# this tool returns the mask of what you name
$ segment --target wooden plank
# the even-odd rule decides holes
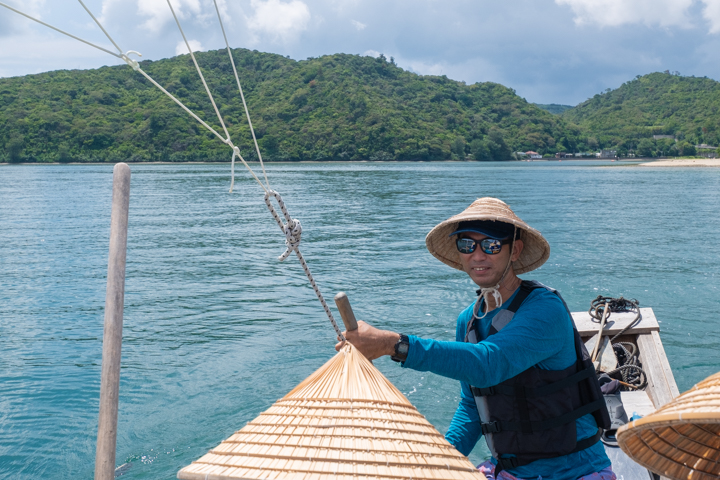
[[[642,317],[639,323],[628,331],[629,334],[641,334],[659,331],[659,326],[652,308],[640,308]],[[618,333],[630,323],[635,318],[635,314],[627,312],[621,313],[612,313],[606,323],[603,335],[614,335]],[[576,326],[581,336],[591,336],[598,332],[599,322],[593,321],[588,312],[573,312],[572,316]]]
[[[652,332],[651,335],[659,357],[661,366],[664,372],[672,398],[679,396],[679,391],[673,374],[658,332]]]
[[[646,373],[648,380],[648,385],[647,390],[654,405],[658,408],[672,400],[674,396],[662,365],[660,357],[654,340],[652,334],[645,334],[637,336],[637,343],[639,350],[639,358],[643,369]]]
[[[632,417],[634,413],[636,413],[641,416],[645,416],[653,413],[656,409],[651,399],[646,391],[628,391],[626,392],[620,392],[620,395],[623,406],[627,415],[628,419]]]

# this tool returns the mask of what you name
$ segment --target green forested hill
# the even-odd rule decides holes
[[[402,70],[390,59],[340,54],[296,61],[277,55],[237,49],[234,55],[264,158],[271,160],[383,160],[510,159],[512,151],[532,149],[544,153],[581,148],[584,141],[578,129],[518,97],[513,90],[494,83],[466,84],[435,76],[422,76]],[[0,80],[0,161],[229,161],[230,150],[136,72],[124,65],[83,71],[59,71]],[[198,59],[235,141],[246,158],[256,159],[226,50],[198,53]],[[221,129],[188,54],[164,60],[140,62],[143,69],[221,133]]]
[[[599,94],[562,114],[563,118],[578,125],[588,138],[589,146],[593,148],[615,148],[622,154],[632,151],[644,156],[659,155],[691,155],[695,153],[694,145],[703,143],[713,145],[720,144],[720,82],[707,78],[685,77],[668,73],[653,73],[645,76],[639,76],[614,90]],[[654,140],[652,135],[672,135],[678,140],[662,139]]]

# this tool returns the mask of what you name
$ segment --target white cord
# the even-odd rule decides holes
[[[213,0],[222,32],[224,38],[234,74],[243,104],[250,129],[264,176],[268,189],[270,186],[262,157],[251,120],[249,112],[241,85],[234,60],[229,44],[216,0]]]
[[[231,145],[230,135],[229,134],[221,115],[208,86],[191,48],[173,8],[170,0],[166,0],[174,18],[192,59],[198,73],[218,118],[225,133],[226,137],[224,140],[225,144]]]
[[[121,55],[94,44],[90,42],[73,35],[53,26],[11,7],[4,3],[0,2],[0,6],[2,6],[12,11],[29,19],[45,26],[62,34],[72,38],[93,47],[118,58],[122,59]]]
[[[234,185],[234,175],[235,157],[239,158],[255,180],[265,192],[265,203],[279,226],[285,235],[287,250],[279,257],[280,262],[284,260],[294,251],[303,268],[336,333],[341,340],[346,341],[313,277],[305,260],[299,249],[302,230],[300,222],[291,218],[282,198],[277,192],[270,190],[270,186],[243,92],[235,64],[216,1],[214,0],[216,10],[241,96],[257,153],[261,164],[267,188],[257,176],[240,153],[239,148],[233,144],[227,129],[176,15],[169,0],[167,1],[193,61],[225,133],[226,139],[222,136],[158,83],[140,67],[139,63],[128,56],[132,53],[141,56],[138,52],[128,51],[124,53],[97,19],[81,0],[78,1],[110,41],[118,49],[119,54],[98,46],[32,17],[1,2],[0,5],[25,17],[63,34],[107,53],[125,61],[129,66],[142,75],[150,82],[208,130],[216,136],[224,143],[231,147],[233,152],[231,163],[231,193]],[[270,202],[270,196],[274,196],[287,222],[285,225]]]

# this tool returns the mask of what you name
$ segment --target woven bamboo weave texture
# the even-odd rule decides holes
[[[635,461],[660,475],[679,480],[720,480],[720,372],[709,377],[658,410],[652,414],[634,421],[618,430],[617,437],[620,447]]]
[[[424,480],[485,480],[468,459],[457,451],[378,370],[349,343],[329,361],[271,407],[208,453],[179,472],[178,478],[184,480],[217,480],[235,479],[258,480],[395,480],[405,479]]]

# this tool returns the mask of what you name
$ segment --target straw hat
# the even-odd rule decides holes
[[[404,479],[449,480],[486,479],[466,457],[457,451],[367,359],[348,343],[339,353],[271,407],[208,453],[179,472],[177,478],[188,480],[249,479],[302,480],[394,480]]]
[[[679,480],[717,480],[720,476],[720,372],[709,377],[650,415],[631,422],[617,430],[616,436],[619,445],[633,460],[660,475]]]
[[[518,260],[512,263],[515,274],[521,274],[538,268],[549,258],[550,246],[539,231],[532,228],[515,215],[508,205],[498,199],[490,197],[484,197],[476,200],[463,212],[450,218],[433,228],[426,237],[426,245],[431,254],[444,263],[456,269],[462,269],[454,238],[448,236],[456,231],[460,221],[487,220],[501,222],[515,225],[520,231],[520,238],[524,244],[524,248]]]

